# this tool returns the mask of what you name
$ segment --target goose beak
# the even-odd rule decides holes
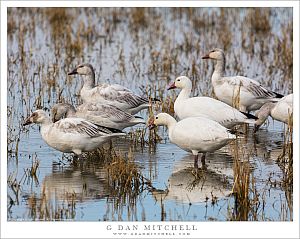
[[[154,122],[154,117],[151,117],[148,122],[148,126],[149,130],[151,130],[155,128],[156,126]]]
[[[202,59],[210,59],[209,54],[207,54],[203,56]]]
[[[77,69],[76,67],[74,70],[68,73],[68,75],[73,75],[78,74]]]
[[[54,123],[58,121],[56,118],[56,114],[55,113],[52,117],[52,122]]]
[[[167,90],[169,90],[177,88],[175,84],[175,82],[171,83],[167,88]]]
[[[26,118],[23,124],[23,126],[24,126],[28,125],[32,123],[31,118],[31,116],[27,117],[29,118]]]

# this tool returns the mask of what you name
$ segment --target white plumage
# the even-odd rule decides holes
[[[53,122],[65,117],[67,118],[72,117],[76,117],[83,118],[95,124],[99,124],[99,125],[112,128],[121,130],[127,127],[130,127],[140,123],[146,123],[141,117],[134,116],[115,107],[110,105],[106,105],[99,103],[85,103],[79,106],[75,109],[72,105],[65,103],[55,104],[51,109],[51,113]]]
[[[112,138],[118,136],[122,136],[126,134],[119,130],[113,129],[108,129],[108,128],[93,124],[83,119],[79,118],[68,118],[52,123],[50,119],[43,110],[37,110],[31,114],[25,121],[24,126],[32,123],[36,123],[41,125],[41,134],[44,141],[51,147],[62,152],[68,153],[73,152],[76,154],[81,154],[82,152],[93,151]]]
[[[195,117],[197,116],[206,117],[217,122],[227,128],[230,128],[236,125],[244,123],[255,123],[255,117],[249,114],[242,113],[236,109],[218,100],[208,97],[194,97],[190,98],[192,87],[192,82],[187,76],[181,76],[176,78],[175,82],[170,85],[168,89],[180,88],[181,91],[175,102],[174,107],[175,112],[179,119],[183,119],[189,117]]]
[[[254,80],[246,77],[240,76],[224,77],[225,71],[225,56],[224,52],[220,49],[212,49],[209,53],[202,57],[202,59],[212,59],[216,60],[216,65],[212,77],[212,84],[214,92],[218,99],[234,107],[239,108],[243,112],[245,112],[259,109],[262,105],[268,102],[276,102],[284,96],[266,89],[261,84]]]
[[[67,74],[72,75],[78,74],[82,76],[84,80],[84,84],[80,92],[80,95],[84,103],[89,102],[96,103],[109,104],[114,106],[131,114],[135,114],[141,110],[150,107],[149,100],[143,97],[137,95],[127,88],[117,84],[111,84],[113,85],[106,84],[102,84],[95,87],[95,73],[93,67],[89,64],[81,64],[72,71]]]
[[[273,119],[277,120],[286,124],[288,124],[290,118],[292,121],[293,109],[293,94],[289,94],[281,99],[276,103],[269,102],[264,105],[256,112],[256,116],[258,117],[257,123],[256,130],[263,124],[268,117],[270,115]]]
[[[201,160],[203,165],[205,164],[205,152],[212,152],[219,149],[227,144],[232,140],[236,138],[236,136],[228,132],[226,128],[214,121],[207,118],[197,117],[192,117],[184,119],[178,122],[171,116],[166,113],[161,113],[150,120],[149,125],[150,129],[157,125],[164,125],[168,127],[168,132],[170,141],[178,146],[184,150],[192,153],[195,157],[195,167],[198,167],[198,153],[203,153]]]

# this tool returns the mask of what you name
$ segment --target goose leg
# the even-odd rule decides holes
[[[194,155],[194,168],[198,169],[198,154],[196,155]]]
[[[260,125],[255,125],[254,128],[254,133],[256,133],[260,127]]]
[[[203,167],[205,167],[205,161],[206,153],[203,153],[201,157],[202,168]]]

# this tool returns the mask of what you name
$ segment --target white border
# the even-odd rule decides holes
[[[6,196],[7,166],[7,153],[6,149],[7,135],[6,127],[7,123],[6,115],[7,97],[7,44],[6,40],[7,26],[7,7],[80,7],[180,7],[184,6],[191,7],[228,7],[232,6],[237,7],[293,7],[294,51],[293,59],[294,67],[293,78],[295,79],[293,83],[295,117],[294,126],[294,164],[294,197],[293,204],[294,222],[188,222],[167,222],[168,225],[176,224],[197,225],[198,230],[190,235],[189,238],[241,238],[241,236],[249,238],[263,237],[274,238],[299,238],[299,232],[299,159],[299,78],[299,1],[234,1],[168,1],[113,1],[106,2],[84,1],[78,1],[74,2],[68,1],[1,1],[1,160],[1,238],[94,238],[113,237],[112,233],[105,228],[110,224],[114,227],[118,225],[139,225],[140,227],[145,224],[161,225],[161,222],[69,222],[7,222]],[[180,238],[175,236],[165,237],[161,238]],[[127,235],[118,237],[131,237]],[[147,238],[155,238],[153,235]],[[142,236],[133,236],[138,237],[142,238]]]

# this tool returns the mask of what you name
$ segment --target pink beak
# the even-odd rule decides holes
[[[171,83],[168,87],[167,90],[169,90],[177,88],[175,84],[175,82]]]

